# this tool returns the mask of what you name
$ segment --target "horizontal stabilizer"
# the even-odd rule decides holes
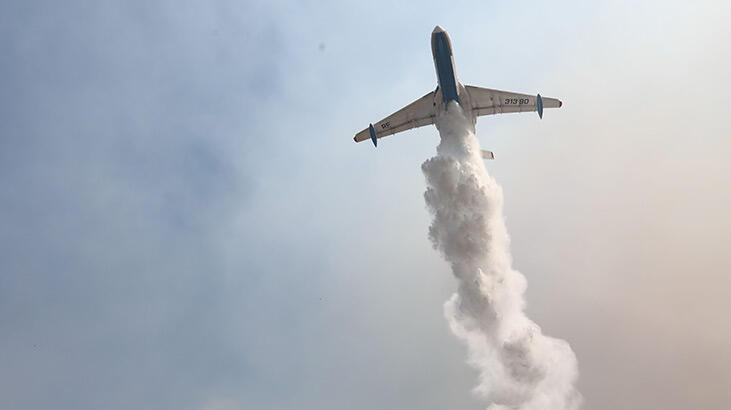
[[[491,151],[485,150],[481,150],[481,155],[483,159],[493,160],[494,158],[494,153]]]

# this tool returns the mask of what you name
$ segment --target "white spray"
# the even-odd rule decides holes
[[[434,218],[428,233],[435,248],[440,250],[459,282],[457,291],[445,305],[445,313],[453,333],[468,346],[469,363],[480,372],[480,381],[474,390],[489,402],[488,409],[551,410],[579,409],[581,397],[574,385],[578,375],[576,357],[567,342],[543,335],[540,328],[525,315],[523,295],[526,287],[526,278],[512,267],[508,236],[503,215],[502,189],[486,171],[472,124],[457,104],[453,103],[436,121],[441,137],[436,156],[426,161],[421,167],[428,183],[425,198],[427,206]]]

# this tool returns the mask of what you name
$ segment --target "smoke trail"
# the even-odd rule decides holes
[[[537,325],[525,316],[523,295],[526,287],[525,277],[513,269],[508,236],[502,212],[503,200],[501,188],[485,169],[472,123],[457,104],[452,103],[446,112],[436,120],[441,137],[436,156],[421,165],[428,185],[425,195],[426,204],[434,218],[429,230],[429,236],[435,247],[451,265],[453,273],[458,280],[458,290],[445,305],[445,313],[453,333],[468,346],[469,363],[479,371],[480,379],[475,391],[489,401],[488,409],[552,410],[579,409],[582,398],[574,386],[578,373],[575,355],[566,341],[545,336]]]

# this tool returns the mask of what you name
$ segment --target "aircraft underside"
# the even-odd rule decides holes
[[[478,116],[522,112],[537,112],[542,119],[544,108],[559,108],[563,103],[558,99],[511,92],[464,85],[457,80],[453,54],[449,35],[438,25],[432,33],[431,46],[438,83],[437,88],[393,114],[361,131],[355,135],[354,140],[360,142],[370,139],[376,147],[377,140],[403,131],[435,123],[437,115],[445,110],[449,102],[454,101],[461,106],[465,114],[470,117],[474,125]],[[485,151],[482,156],[489,159],[495,158],[490,151]]]

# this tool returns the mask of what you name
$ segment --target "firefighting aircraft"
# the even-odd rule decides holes
[[[456,76],[453,53],[449,36],[440,26],[436,26],[431,35],[431,45],[438,83],[436,89],[391,115],[356,134],[353,140],[360,142],[370,139],[376,147],[378,139],[411,129],[434,124],[438,114],[446,110],[449,103],[454,100],[459,105],[474,125],[478,116],[508,113],[536,111],[541,119],[545,108],[559,108],[563,103],[557,99],[529,95],[465,85],[459,82]],[[494,153],[482,150],[482,156],[486,159],[494,159]]]

